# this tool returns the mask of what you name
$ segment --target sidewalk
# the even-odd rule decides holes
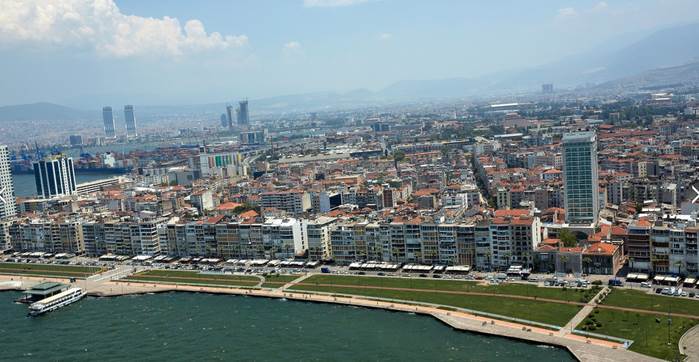
[[[600,296],[604,293],[608,291],[608,287],[604,287],[575,315],[565,326],[563,326],[559,332],[559,335],[564,336],[568,334],[572,334],[573,329],[583,321],[594,309],[597,305],[597,301]]]

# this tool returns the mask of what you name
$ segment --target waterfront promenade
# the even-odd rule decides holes
[[[581,361],[657,361],[657,359],[624,349],[620,343],[594,338],[590,338],[512,322],[499,320],[456,310],[450,310],[427,305],[416,305],[375,298],[367,298],[354,296],[348,297],[317,293],[291,292],[285,289],[299,283],[303,277],[276,289],[258,289],[181,285],[158,283],[142,283],[108,280],[96,278],[76,281],[75,285],[84,288],[88,295],[102,297],[177,291],[240,295],[247,296],[275,298],[313,302],[330,303],[414,313],[432,316],[456,329],[520,339],[538,343],[560,346],[566,348]],[[66,279],[11,276],[0,276],[0,289],[25,289],[39,282],[46,281],[68,282]],[[21,287],[17,288],[17,284],[3,283],[9,281],[21,281]]]

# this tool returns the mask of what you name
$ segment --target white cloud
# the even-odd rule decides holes
[[[571,17],[577,15],[577,11],[574,8],[570,7],[565,7],[567,8],[562,8],[558,10],[557,17],[560,18]]]
[[[606,10],[609,6],[606,1],[600,1],[600,2],[593,6],[592,11],[596,11],[597,12]]]
[[[304,7],[339,7],[355,5],[368,2],[368,0],[304,0]]]
[[[0,43],[33,43],[92,48],[101,55],[122,57],[162,55],[169,56],[179,56],[189,53],[210,50],[219,50],[237,48],[247,44],[248,38],[244,35],[223,35],[217,32],[207,33],[201,20],[188,20],[183,27],[178,19],[169,17],[155,18],[123,14],[113,0],[53,0],[49,1],[35,0],[0,0]]]
[[[379,35],[379,39],[382,40],[388,40],[392,39],[393,35],[394,34],[388,33],[382,33],[380,34]]]
[[[292,41],[285,43],[283,47],[288,50],[298,50],[301,48],[301,44],[297,41]]]

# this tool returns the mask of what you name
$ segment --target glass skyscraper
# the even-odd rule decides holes
[[[55,155],[33,163],[37,194],[45,198],[73,195],[76,191],[77,184],[76,183],[74,167],[72,158],[59,155]]]
[[[566,220],[569,224],[582,225],[596,224],[599,210],[598,170],[597,147],[597,138],[595,132],[576,132],[564,134],[563,139],[563,168]]]
[[[113,115],[112,106],[104,106],[103,109],[103,115],[104,129],[106,137],[111,138],[116,138],[115,127],[115,123]]]
[[[134,105],[125,105],[124,108],[124,116],[126,127],[126,132],[127,136],[137,136],[137,132],[136,121],[134,111]]]

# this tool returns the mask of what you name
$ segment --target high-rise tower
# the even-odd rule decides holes
[[[131,136],[135,137],[137,134],[136,121],[134,111],[134,105],[124,105],[124,117],[126,126],[126,130],[127,136]]]
[[[41,160],[33,163],[37,194],[45,198],[50,198],[58,196],[66,196],[74,194],[77,186],[75,176],[73,161],[72,157],[66,157],[62,155],[53,155]]]
[[[103,109],[103,116],[104,128],[105,134],[107,138],[116,138],[115,128],[115,124],[112,110],[112,106],[104,106]]]
[[[597,140],[595,132],[576,132],[564,134],[563,139],[563,168],[566,220],[569,224],[584,225],[596,224],[599,210],[598,162],[597,155]]]
[[[0,221],[8,219],[16,215],[16,203],[14,189],[14,184],[11,172],[9,153],[8,147],[4,145],[0,145]],[[4,245],[0,245],[1,248]]]
[[[239,102],[239,107],[237,111],[237,121],[239,125],[249,125],[249,117],[248,100],[244,100]]]

